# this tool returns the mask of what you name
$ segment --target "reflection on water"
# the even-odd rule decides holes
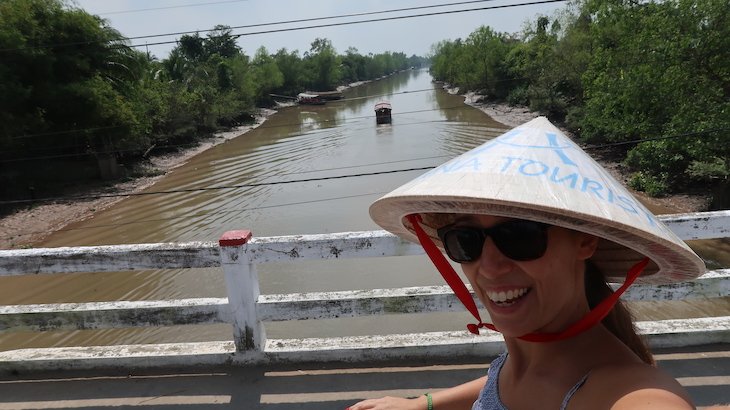
[[[116,205],[49,237],[42,247],[185,241],[216,241],[225,230],[250,229],[258,236],[340,232],[379,229],[369,218],[368,207],[376,198],[425,171],[413,171],[325,180],[321,178],[435,166],[498,135],[506,128],[472,107],[464,105],[461,97],[447,94],[432,83],[426,71],[409,71],[344,92],[346,99],[321,106],[286,107],[251,132],[206,151],[170,173],[147,191],[176,191],[172,193],[130,197]],[[199,269],[1,278],[0,296],[5,304],[157,299],[225,296],[223,274],[217,269]],[[258,267],[262,293],[279,293],[380,288],[442,284],[441,278],[424,256],[360,260],[272,264]],[[41,335],[31,334],[0,335],[0,348],[47,345],[132,343],[189,340],[217,340],[230,337],[227,326],[200,326],[183,332],[179,328],[85,332],[57,332]],[[467,320],[462,314],[444,314],[405,320],[399,317],[320,321],[316,326],[308,322],[270,324],[266,326],[270,337],[298,337],[447,329],[462,329]],[[692,246],[716,265],[730,266],[728,242],[709,241]],[[393,107],[391,124],[375,125],[374,104],[381,100],[389,100]],[[719,304],[713,314],[728,314],[728,303]],[[680,307],[682,312],[694,311],[688,303]],[[707,315],[706,305],[694,310]]]

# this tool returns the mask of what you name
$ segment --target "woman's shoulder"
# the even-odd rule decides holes
[[[659,368],[643,363],[624,363],[604,365],[591,370],[585,384],[571,402],[574,408],[585,408],[577,402],[587,404],[594,403],[606,403],[612,410],[629,409],[694,409],[686,391],[674,378]]]

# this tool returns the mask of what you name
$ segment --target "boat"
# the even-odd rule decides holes
[[[297,103],[303,105],[323,105],[326,101],[321,98],[315,94],[301,93],[297,97]]]
[[[327,101],[330,100],[338,100],[343,98],[343,94],[339,91],[334,90],[332,91],[306,91],[306,94],[316,95],[317,96],[323,100]]]
[[[376,123],[378,124],[391,123],[391,114],[392,108],[390,103],[386,101],[382,101],[375,104]]]

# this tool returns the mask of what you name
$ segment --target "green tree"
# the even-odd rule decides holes
[[[344,82],[349,83],[360,81],[367,79],[366,66],[366,58],[360,54],[356,48],[351,47],[346,50],[345,55],[341,57],[342,63],[342,78]]]
[[[309,80],[312,87],[319,90],[329,90],[335,87],[338,83],[340,79],[339,65],[340,63],[339,58],[330,40],[323,38],[317,38],[311,43],[311,47],[309,51],[305,53],[305,59],[310,71],[310,76]]]
[[[199,34],[195,33],[194,35],[190,35],[186,34],[182,35],[178,41],[178,45],[176,49],[183,58],[189,61],[203,61],[207,58],[209,54],[205,46],[205,39],[201,38]]]
[[[444,40],[432,45],[430,58],[431,62],[430,72],[434,78],[439,81],[443,81],[457,85],[456,81],[457,79],[458,67],[456,62],[460,60],[460,56],[463,51],[462,41],[458,39],[454,41]]]
[[[493,99],[504,99],[507,95],[508,90],[506,81],[508,74],[505,59],[510,50],[507,37],[497,33],[487,26],[481,26],[470,34],[464,43],[465,47],[461,60],[468,66],[463,76],[464,86],[473,90],[482,90]]]
[[[263,105],[270,105],[273,101],[269,94],[284,84],[284,76],[280,70],[274,58],[268,54],[266,48],[262,46],[257,51],[252,61],[253,71],[253,78],[257,85],[256,103]]]
[[[591,41],[588,35],[590,19],[586,14],[575,8],[568,8],[560,16],[553,18],[542,16],[524,30],[523,40],[513,48],[507,58],[510,75],[513,79],[510,84],[511,92],[509,100],[519,104],[529,105],[532,110],[540,112],[557,121],[564,121],[571,111],[579,112],[583,102],[582,76],[589,62]]]
[[[254,78],[249,57],[240,53],[239,55],[229,60],[229,64],[232,71],[232,80],[234,87],[234,92],[236,96],[238,110],[252,112],[255,107],[254,101],[256,94],[257,85]]]
[[[216,25],[208,34],[207,39],[204,43],[204,48],[208,57],[216,54],[224,58],[230,58],[240,54],[240,48],[236,43],[236,36],[232,35],[232,30],[229,26],[223,25]]]
[[[107,25],[106,21],[78,9],[69,7],[61,0],[7,0],[0,3],[0,49],[4,49],[0,64],[0,141],[4,152],[23,151],[42,146],[55,153],[109,152],[127,148],[134,139],[144,137],[136,127],[138,122],[131,107],[136,94],[137,81],[142,72],[138,52],[129,49],[118,32]],[[33,138],[14,138],[28,134],[39,135]]]
[[[273,91],[277,93],[285,95],[295,95],[304,90],[303,80],[304,76],[304,69],[303,62],[297,51],[288,52],[286,48],[281,48],[273,57],[277,66],[283,77],[283,81],[280,87]]]
[[[650,189],[657,194],[686,186],[687,181],[707,181],[727,177],[730,142],[727,132],[695,133],[709,130],[730,128],[730,50],[730,25],[727,0],[676,0],[659,3],[638,4],[618,2],[605,4],[589,3],[596,17],[592,29],[594,40],[593,59],[584,77],[586,98],[582,124],[584,138],[594,141],[619,141],[688,134],[684,137],[641,143],[629,152],[626,163],[640,173],[632,180],[637,189]]]

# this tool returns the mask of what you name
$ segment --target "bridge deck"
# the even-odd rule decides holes
[[[448,387],[484,374],[487,360],[461,359],[449,362],[394,362],[365,365],[331,364],[244,366],[222,366],[177,368],[115,369],[76,371],[4,373],[0,378],[0,409],[91,409],[136,407],[162,409],[245,409],[286,410],[293,409],[342,409],[360,399],[385,395],[411,396]],[[667,370],[686,387],[699,409],[718,404],[730,404],[730,343],[687,348],[655,351],[659,366]]]

